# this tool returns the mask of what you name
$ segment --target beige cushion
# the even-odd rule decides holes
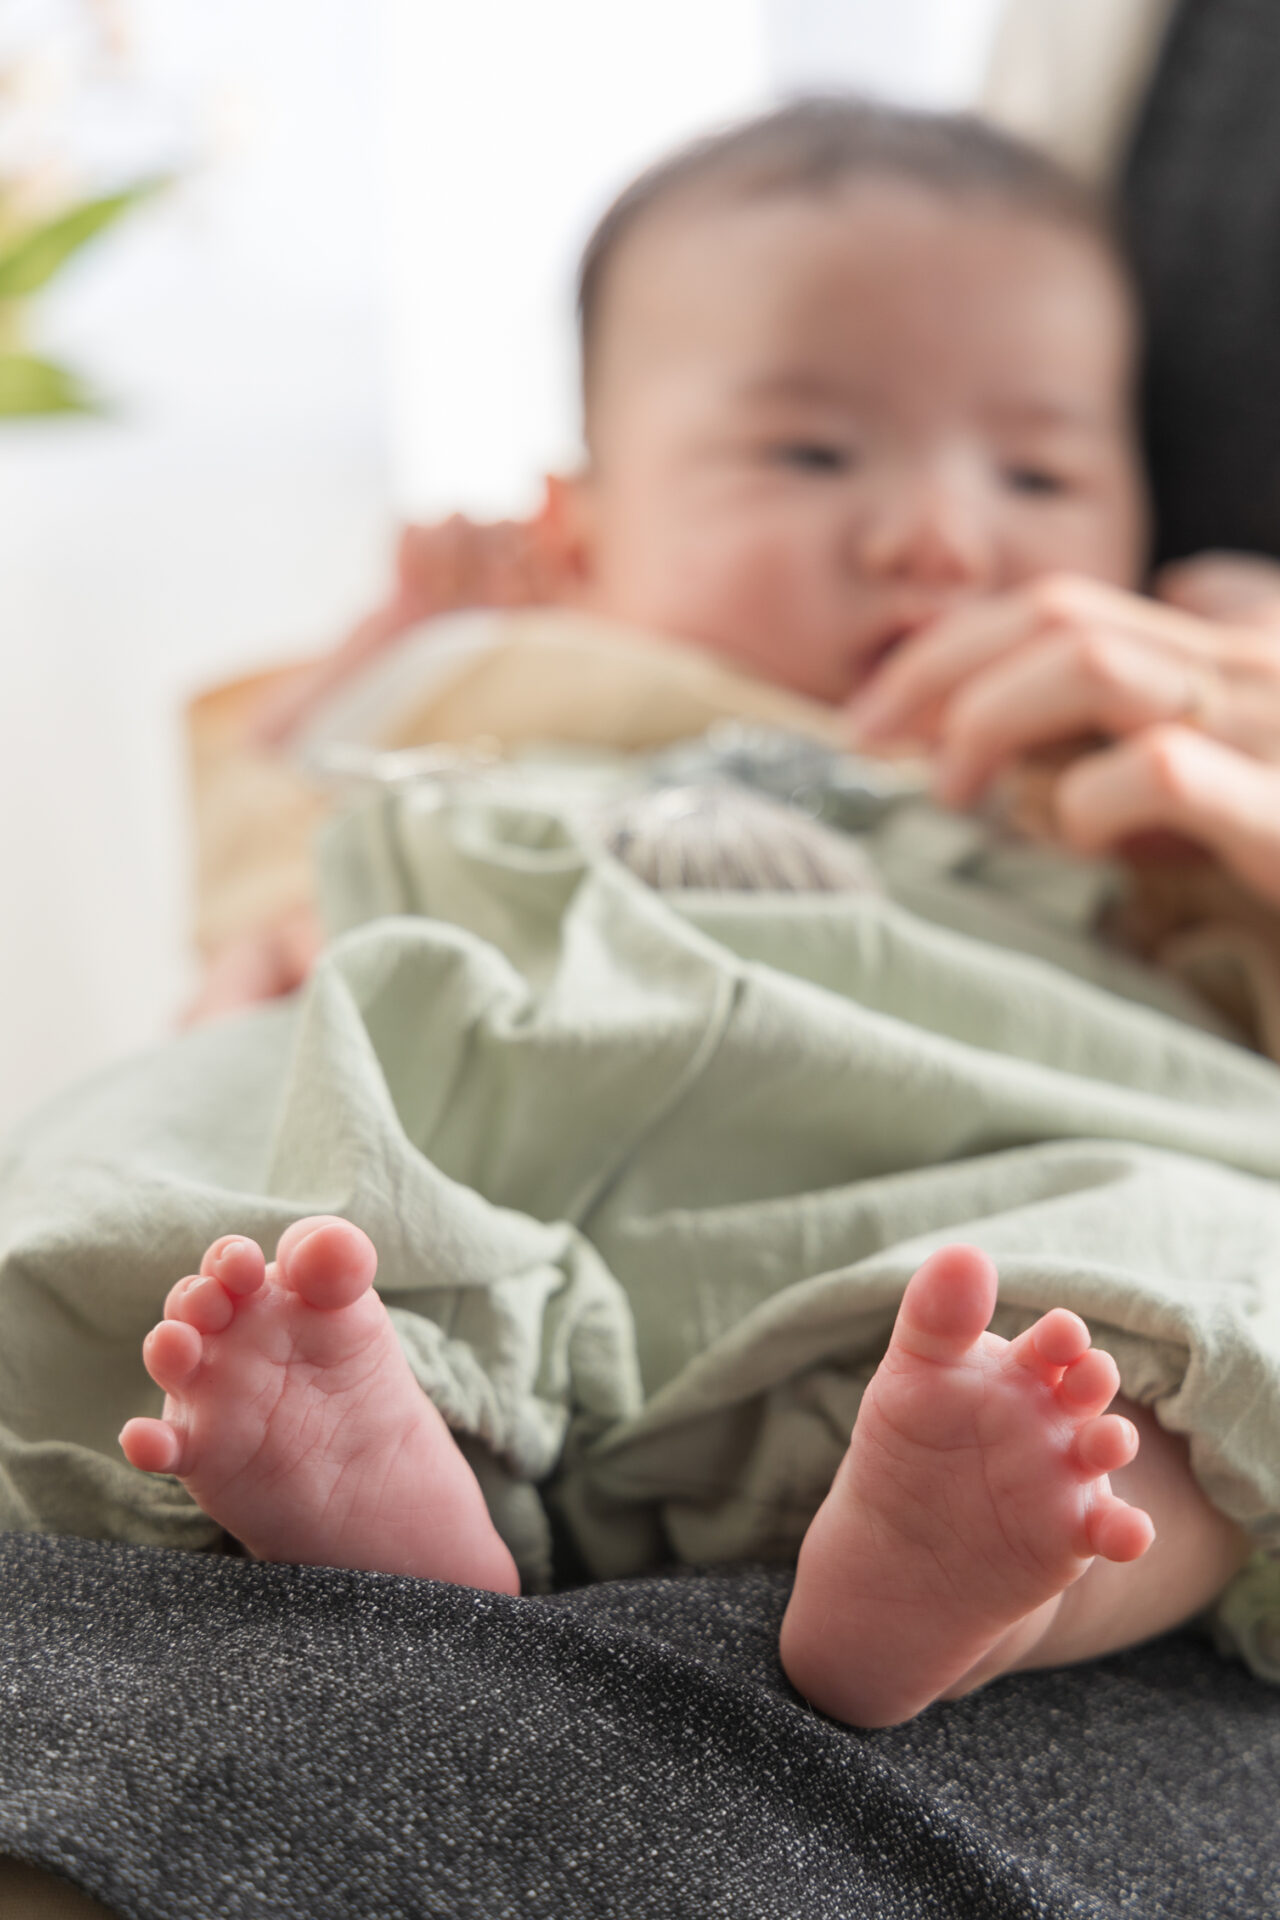
[[[1173,0],[1006,0],[982,89],[981,112],[1007,131],[1045,148],[1064,165],[1098,185],[1106,185],[1115,174],[1156,63]]]

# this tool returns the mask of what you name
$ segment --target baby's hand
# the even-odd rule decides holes
[[[294,992],[307,979],[323,944],[323,931],[311,906],[299,905],[262,926],[225,944],[208,962],[196,994],[180,1016],[179,1025],[185,1028]]]
[[[1257,555],[1213,550],[1167,566],[1158,573],[1152,585],[1156,598],[1206,619],[1280,630],[1280,562]]]
[[[528,521],[475,522],[455,514],[440,524],[406,526],[398,543],[395,587],[388,601],[365,618],[313,671],[271,698],[253,726],[253,738],[262,746],[283,744],[329,694],[369,661],[423,621],[443,614],[475,608],[507,608],[547,604],[556,598],[560,564],[542,515]]]
[[[409,620],[420,620],[439,613],[481,607],[519,607],[545,604],[556,596],[555,559],[544,533],[542,518],[481,523],[456,514],[439,524],[407,526],[401,534],[397,557],[397,604]]]

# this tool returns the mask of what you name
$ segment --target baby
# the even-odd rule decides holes
[[[902,640],[965,602],[1063,571],[1129,589],[1139,580],[1148,529],[1131,413],[1136,333],[1126,276],[1093,205],[1053,168],[977,125],[819,101],[787,109],[682,153],[637,181],[606,216],[586,251],[581,294],[587,465],[549,495],[566,600],[693,641],[822,702],[847,702]],[[779,1651],[792,1683],[820,1709],[858,1726],[890,1725],[1010,1670],[1082,1660],[1163,1631],[1204,1609],[1248,1557],[1244,1534],[1209,1505],[1190,1474],[1185,1446],[1139,1408],[1117,1402],[1118,1370],[1074,1313],[1055,1308],[1011,1343],[989,1333],[997,1278],[981,1252],[957,1245],[933,1255],[912,1278],[835,1480],[804,1539]],[[375,1248],[352,1223],[324,1216],[289,1227],[270,1266],[253,1241],[224,1236],[172,1291],[143,1354],[166,1399],[162,1419],[131,1419],[120,1439],[136,1469],[178,1476],[198,1504],[259,1558],[406,1573],[515,1594],[519,1577],[462,1453],[413,1377],[375,1290]]]

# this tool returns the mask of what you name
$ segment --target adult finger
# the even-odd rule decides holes
[[[1159,600],[1212,621],[1239,623],[1274,630],[1280,622],[1280,564],[1268,557],[1232,551],[1210,551],[1164,566],[1152,581],[1152,591]]]
[[[1039,746],[1092,733],[1127,734],[1197,711],[1206,704],[1205,670],[1111,631],[1063,633],[1000,660],[958,693],[942,717],[935,787],[941,798],[956,806],[970,804],[1000,767]]]
[[[854,744],[929,737],[933,729],[928,723],[961,684],[1038,631],[1041,621],[1034,600],[1022,590],[987,598],[939,617],[898,647],[845,709],[844,717]]]
[[[1280,641],[1253,630],[1219,626],[1187,612],[1105,583],[1070,575],[1044,576],[1008,593],[980,600],[935,620],[895,652],[845,711],[855,744],[899,738],[936,738],[938,716],[962,686],[996,661],[1060,634],[1074,633],[1082,639],[1105,632],[1130,639],[1155,653],[1214,671],[1275,682],[1280,700]]]
[[[1146,730],[1114,746],[1076,761],[1060,778],[1052,796],[1056,821],[1066,843],[1083,852],[1099,852],[1138,832],[1162,828],[1179,832],[1211,849],[1250,888],[1265,899],[1280,903],[1280,771],[1191,729],[1170,724]]]

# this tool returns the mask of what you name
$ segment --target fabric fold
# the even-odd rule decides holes
[[[168,1288],[218,1233],[242,1231],[269,1243],[306,1212],[345,1213],[374,1237],[381,1290],[416,1375],[465,1445],[527,1580],[546,1581],[553,1508],[593,1573],[634,1573],[672,1556],[698,1562],[791,1555],[833,1474],[907,1277],[934,1246],[957,1238],[982,1245],[1001,1272],[996,1331],[1012,1334],[1053,1304],[1075,1308],[1118,1361],[1125,1391],[1186,1438],[1207,1495],[1271,1554],[1280,1550],[1280,1073],[1266,1060],[1038,958],[929,922],[883,893],[736,896],[651,891],[585,838],[540,777],[538,804],[499,806],[490,791],[403,789],[353,813],[330,838],[325,878],[338,936],[297,1001],[186,1036],[62,1099],[28,1127],[0,1179],[0,1524],[182,1545],[214,1545],[217,1533],[173,1482],[134,1474],[114,1448],[124,1418],[158,1408],[138,1350]]]

